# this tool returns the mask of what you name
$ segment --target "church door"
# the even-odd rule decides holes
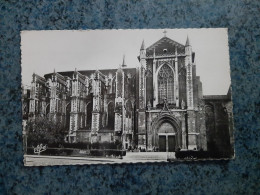
[[[175,136],[171,135],[169,135],[168,138],[168,152],[174,152],[175,150]]]
[[[176,141],[177,143],[176,136],[176,130],[174,126],[169,122],[168,121],[164,121],[161,125],[159,125],[158,133],[159,139],[159,151],[162,152],[174,152],[176,149]]]
[[[162,135],[163,136],[159,136],[159,151],[162,152],[166,152],[166,136]]]

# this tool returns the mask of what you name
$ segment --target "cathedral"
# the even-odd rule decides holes
[[[90,70],[59,72],[55,72],[41,76],[33,73],[28,105],[28,120],[41,116],[61,122],[68,131],[66,141],[72,143],[76,142],[87,143],[121,141],[123,149],[134,148],[141,148],[147,151],[175,151],[180,149],[197,150],[223,150],[227,147],[232,147],[233,130],[232,125],[231,92],[223,96],[203,96],[201,79],[196,73],[195,53],[192,49],[188,36],[185,44],[179,43],[165,36],[147,48],[143,40],[141,45],[136,68],[128,68],[124,57],[122,64],[114,69]]]

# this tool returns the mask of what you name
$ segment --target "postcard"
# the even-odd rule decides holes
[[[232,110],[228,39],[228,29],[224,28],[202,29],[159,29],[95,30],[21,31],[23,130],[24,166],[33,166],[70,165],[95,164],[132,163],[190,161],[197,160],[234,159],[233,115]]]

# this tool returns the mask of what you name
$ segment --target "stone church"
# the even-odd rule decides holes
[[[121,65],[115,69],[89,70],[62,72],[55,72],[41,76],[34,74],[32,81],[28,103],[28,120],[32,119],[38,116],[44,116],[61,122],[68,131],[66,142],[110,142],[121,141],[124,149],[136,147],[143,148],[147,151],[175,151],[179,149],[203,150],[214,149],[223,150],[227,147],[231,148],[233,143],[232,115],[231,94],[224,96],[203,96],[201,79],[196,73],[195,55],[188,37],[185,44],[179,43],[165,36],[147,48],[143,40],[136,68],[128,68],[124,58]]]

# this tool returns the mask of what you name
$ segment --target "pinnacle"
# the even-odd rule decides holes
[[[127,65],[125,63],[125,55],[123,55],[123,58],[122,67],[126,67]]]
[[[190,46],[190,43],[188,35],[187,38],[185,46]]]
[[[145,48],[144,39],[142,42],[141,49],[139,50],[144,50]]]

